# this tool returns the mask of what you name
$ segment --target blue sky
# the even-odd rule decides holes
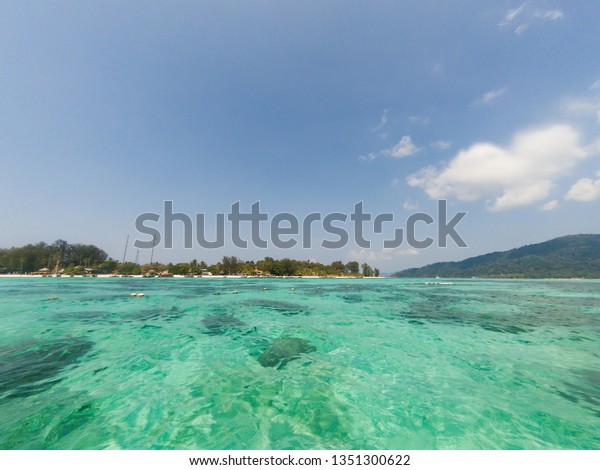
[[[333,251],[317,247],[307,250],[246,249],[186,250],[179,241],[171,251],[158,246],[155,256],[159,261],[217,260],[226,253],[246,259],[287,256],[325,261],[359,259],[388,271],[443,260],[453,260],[575,233],[598,233],[600,218],[600,9],[597,1],[380,1],[283,2],[265,1],[88,2],[76,1],[3,1],[0,34],[0,247],[57,239],[96,244],[120,260],[127,234],[135,238],[134,218],[142,212],[161,212],[164,199],[174,201],[175,210],[189,214],[205,213],[209,221],[239,200],[244,211],[258,200],[264,213],[290,212],[301,218],[310,212],[350,212],[359,200],[372,214],[393,212],[399,228],[413,211],[434,211],[439,198],[448,199],[451,212],[469,212],[457,228],[469,247],[383,250],[378,236],[369,251],[353,246]],[[149,261],[149,252],[141,251],[140,262]]]

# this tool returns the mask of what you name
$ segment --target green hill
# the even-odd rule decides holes
[[[521,278],[600,278],[600,234],[582,234],[561,237],[541,243],[529,245],[507,251],[491,253],[466,259],[458,262],[447,262],[437,263],[418,268],[407,269],[393,274],[392,277],[496,277]]]

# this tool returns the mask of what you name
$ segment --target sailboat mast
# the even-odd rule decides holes
[[[124,251],[122,263],[125,263],[125,260],[128,246],[129,236],[128,234],[126,241]]]
[[[153,238],[153,242],[152,246],[151,255],[150,263],[152,266],[153,260],[154,249],[156,242],[156,234],[154,234]]]

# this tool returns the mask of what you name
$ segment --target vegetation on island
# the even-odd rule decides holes
[[[79,266],[84,273],[84,267],[102,269],[107,268],[106,263],[109,259],[107,253],[93,245],[77,244],[70,244],[63,240],[58,240],[49,245],[44,242],[6,249],[0,249],[0,273],[26,273],[37,272],[43,268],[54,271],[58,262],[61,269],[67,267],[71,270]]]
[[[541,243],[529,245],[506,251],[496,252],[470,258],[457,262],[446,262],[431,264],[424,267],[408,269],[395,273],[391,277],[439,277],[454,278],[477,277],[512,278],[600,278],[600,234],[583,234],[560,237]]]
[[[257,261],[244,261],[234,256],[224,256],[220,262],[211,265],[195,259],[188,263],[166,264],[157,262],[143,265],[132,262],[120,262],[109,257],[107,253],[94,245],[70,244],[63,240],[58,240],[50,245],[43,242],[5,249],[0,249],[0,274],[57,273],[68,275],[105,274],[135,275],[157,273],[168,273],[174,275],[203,275],[296,276],[321,276],[378,277],[380,273],[379,269],[373,268],[366,263],[335,261],[328,265],[312,261],[297,260],[286,258],[277,260],[270,257]]]

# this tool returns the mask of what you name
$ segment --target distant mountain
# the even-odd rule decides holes
[[[495,252],[470,258],[457,262],[445,262],[432,264],[421,268],[408,269],[395,273],[391,277],[484,277],[529,278],[600,278],[600,234],[582,234],[562,237],[543,242],[501,252]]]

